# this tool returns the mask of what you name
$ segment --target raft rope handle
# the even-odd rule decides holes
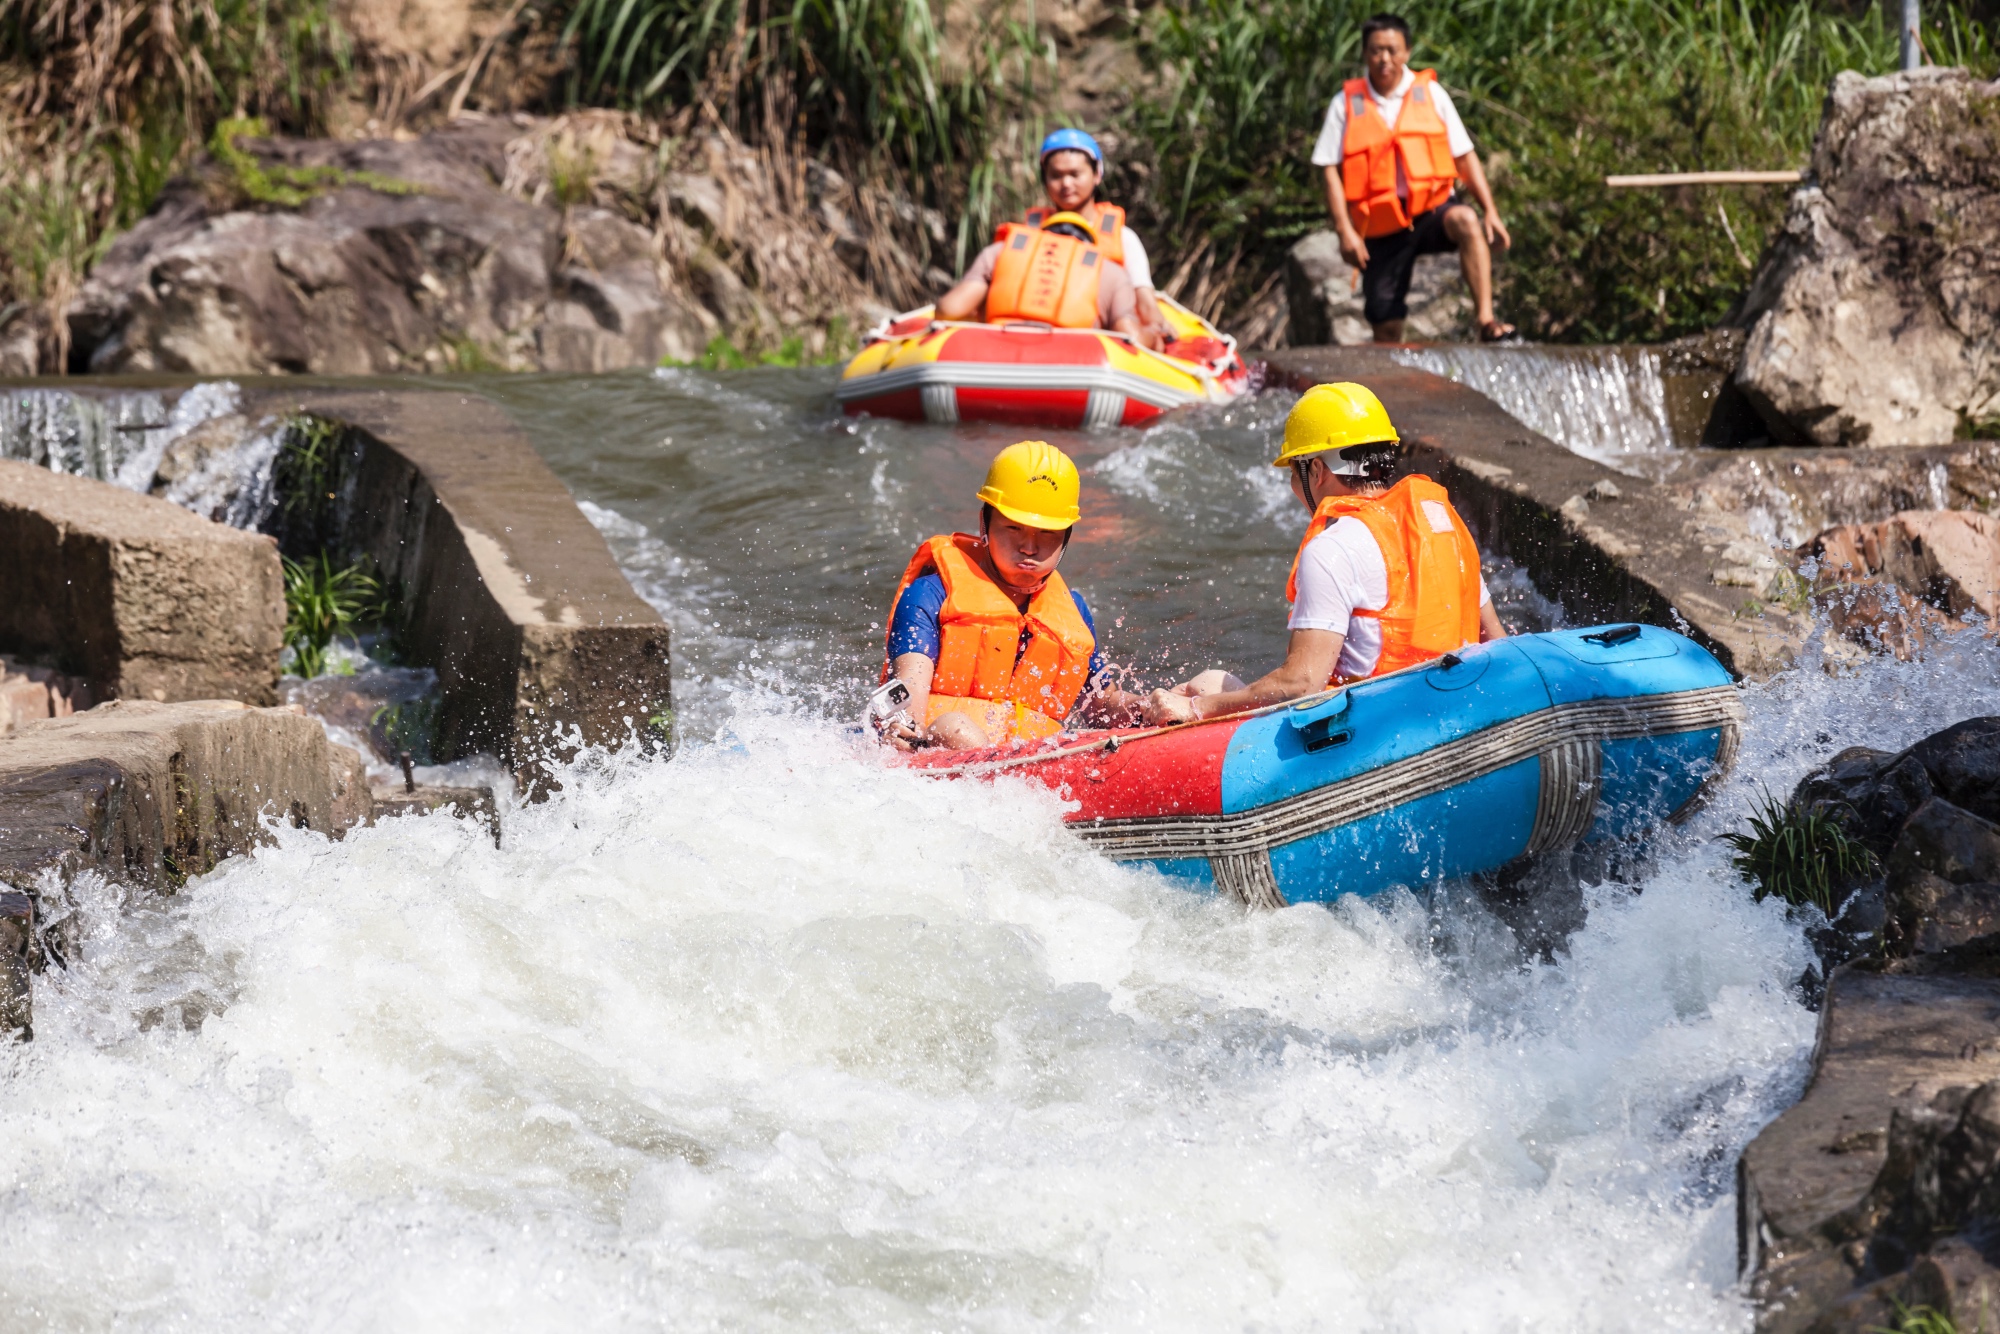
[[[958,766],[940,766],[925,771],[975,776],[1100,751],[1114,753],[1123,746],[1191,728],[1246,720],[1288,710],[1305,710],[1326,702],[1355,686],[1407,674],[1437,666],[1439,659],[1428,659],[1379,675],[1350,680],[1312,694],[1248,710],[1156,726],[1117,734],[1097,740],[1010,758]]]

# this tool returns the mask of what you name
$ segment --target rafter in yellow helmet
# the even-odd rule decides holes
[[[994,459],[977,498],[1012,521],[1047,530],[1064,530],[1080,521],[1080,477],[1074,462],[1062,451],[1044,441],[1022,441],[1004,448]]]
[[[1341,382],[1316,385],[1306,391],[1287,417],[1282,450],[1272,466],[1283,468],[1315,454],[1363,445],[1400,444],[1400,438],[1378,396],[1358,383]]]

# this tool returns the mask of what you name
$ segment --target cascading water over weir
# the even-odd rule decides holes
[[[1802,1084],[1814,1027],[1794,988],[1811,952],[1779,903],[1753,904],[1716,839],[1753,801],[1851,743],[1893,748],[1969,713],[2000,711],[1990,651],[1975,645],[1835,676],[1804,669],[1749,687],[1738,772],[1694,820],[1593,866],[1582,921],[1547,957],[1523,949],[1490,898],[1456,883],[1254,914],[1098,856],[1062,831],[1058,795],[1013,781],[933,783],[857,749],[846,727],[872,679],[894,578],[921,537],[972,522],[978,473],[1009,431],[840,419],[824,372],[460,381],[520,421],[674,634],[679,748],[674,758],[589,751],[560,769],[547,800],[506,810],[504,848],[471,821],[394,819],[335,843],[297,829],[162,898],[87,875],[74,889],[83,949],[39,986],[35,1043],[0,1052],[0,1241],[6,1310],[50,1328],[934,1328],[1748,1329],[1735,1271],[1734,1156]],[[1212,664],[1259,671],[1283,651],[1283,575],[1303,524],[1268,457],[1291,396],[1276,391],[1136,429],[1058,434],[1085,469],[1085,518],[1064,568],[1133,678],[1157,683]],[[1500,562],[1488,574],[1508,619],[1545,626],[1563,613]],[[0,441],[85,439],[46,408],[0,420]],[[125,480],[129,433],[98,436],[96,474]],[[161,422],[137,408],[103,408],[110,425]]]

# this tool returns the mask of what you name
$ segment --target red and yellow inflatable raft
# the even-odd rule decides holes
[[[1063,328],[1027,321],[991,324],[935,320],[928,306],[880,325],[844,369],[835,393],[845,412],[930,422],[986,421],[1053,427],[1142,424],[1169,409],[1195,403],[1228,403],[1250,388],[1250,376],[1232,338],[1163,295],[1158,304],[1177,336],[1162,353],[1146,350],[1121,333]]]

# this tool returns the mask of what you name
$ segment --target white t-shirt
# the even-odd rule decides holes
[[[1336,166],[1341,162],[1347,121],[1348,101],[1343,88],[1331,101],[1311,158],[1313,165],[1321,167]],[[1446,128],[1449,150],[1454,159],[1474,150],[1474,145],[1449,96],[1438,82],[1432,81],[1428,96]],[[1370,98],[1388,125],[1394,126],[1406,95],[1416,82],[1415,72],[1406,69],[1394,92],[1386,98],[1377,93],[1371,81],[1364,77],[1363,82]],[[1408,199],[1409,190],[1398,163],[1398,194]]]
[[[1387,564],[1372,533],[1362,521],[1351,516],[1337,519],[1307,545],[1297,564],[1296,594],[1287,629],[1328,631],[1345,635],[1336,670],[1343,677],[1363,677],[1373,670],[1382,648],[1382,629],[1377,617],[1353,617],[1354,610],[1380,611],[1389,601]],[[1481,577],[1481,606],[1488,605],[1491,597]]]
[[[1122,263],[1135,288],[1152,288],[1154,284],[1150,269],[1149,257],[1142,243],[1135,232],[1128,226],[1121,229],[1121,243],[1123,250]]]

